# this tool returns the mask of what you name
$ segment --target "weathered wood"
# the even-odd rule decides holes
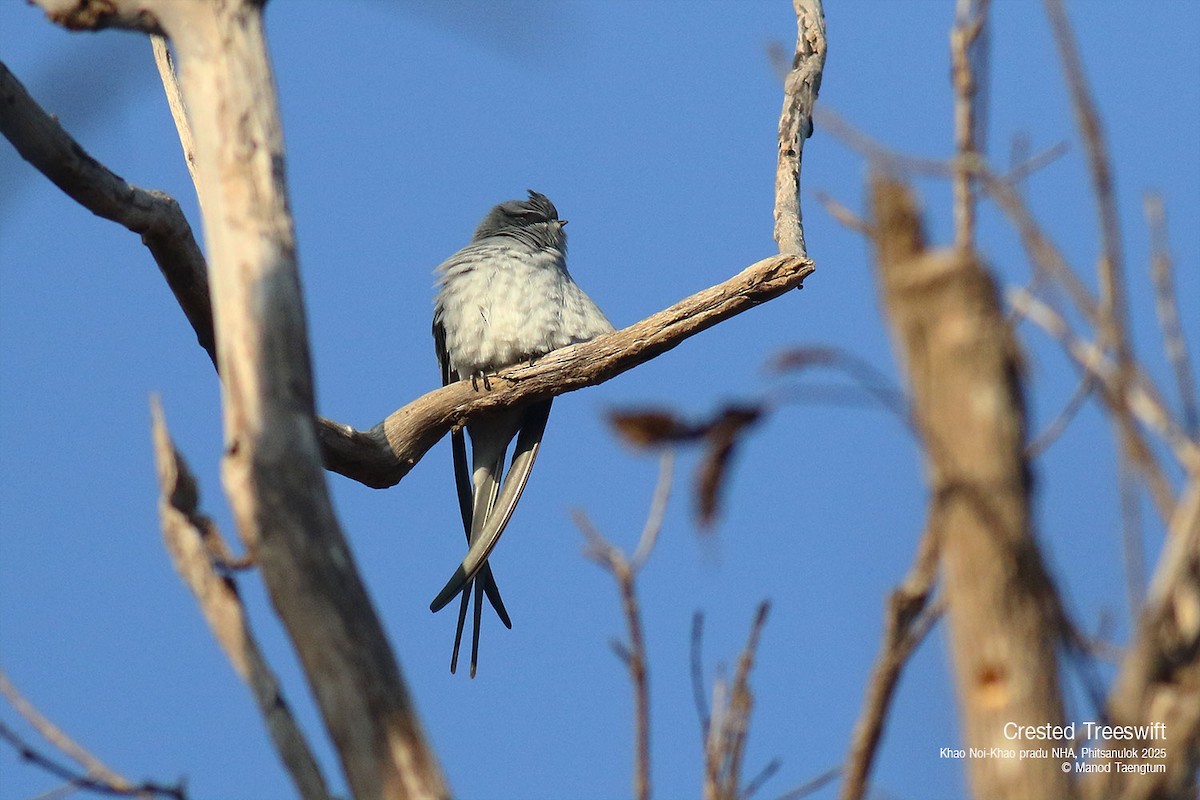
[[[914,199],[906,186],[894,180],[876,177],[871,189],[879,279],[896,349],[908,375],[916,424],[923,442],[932,497],[929,524],[940,540],[942,578],[964,741],[968,747],[1014,753],[1012,757],[972,758],[966,763],[974,797],[992,800],[1066,800],[1075,796],[1073,780],[1061,770],[1061,760],[1018,758],[1024,739],[1013,737],[1018,728],[1064,725],[1056,652],[1061,632],[1057,601],[1034,538],[1030,513],[1031,479],[1025,455],[1025,423],[1018,350],[990,275],[972,251],[963,248],[927,251]]]

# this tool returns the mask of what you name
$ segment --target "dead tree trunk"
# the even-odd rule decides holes
[[[1057,606],[1033,536],[1029,509],[1030,477],[1025,454],[1025,422],[1016,343],[1003,315],[994,283],[974,253],[966,249],[926,250],[914,200],[906,186],[890,179],[876,179],[871,189],[880,286],[898,356],[907,369],[916,425],[923,441],[932,496],[929,523],[940,539],[942,578],[965,744],[986,753],[967,761],[974,796],[988,800],[1063,800],[1074,796],[1074,784],[1056,759],[1018,759],[1016,750],[1047,743],[1016,738],[1027,727],[1064,725],[1056,658],[1059,631]]]

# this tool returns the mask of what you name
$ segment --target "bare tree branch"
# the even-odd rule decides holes
[[[82,747],[40,712],[11,682],[4,672],[0,669],[0,692],[20,715],[50,744],[83,767],[86,773],[80,774],[36,749],[0,721],[0,737],[16,749],[20,757],[67,782],[68,786],[107,795],[143,798],[166,797],[176,800],[188,800],[182,785],[169,786],[152,782],[133,783],[110,768],[89,751]]]
[[[1069,21],[1061,0],[1046,0],[1045,4],[1088,159],[1100,231],[1101,251],[1098,267],[1101,298],[1097,330],[1100,347],[1113,350],[1116,367],[1112,389],[1115,400],[1110,415],[1115,428],[1119,446],[1118,483],[1122,512],[1126,575],[1131,611],[1139,608],[1144,585],[1144,560],[1136,476],[1138,472],[1148,481],[1153,471],[1146,466],[1155,456],[1141,443],[1126,397],[1135,367],[1132,344],[1129,332],[1123,254],[1110,159],[1098,112],[1091,94]]]
[[[1163,336],[1167,358],[1174,372],[1182,410],[1182,424],[1186,433],[1194,439],[1200,440],[1200,404],[1192,371],[1190,353],[1180,320],[1172,259],[1170,251],[1165,209],[1161,195],[1151,193],[1144,197],[1144,206],[1151,245],[1151,273],[1155,290],[1156,310]]]
[[[0,669],[0,692],[14,709],[35,728],[42,737],[63,753],[84,767],[87,773],[87,777],[110,785],[119,790],[129,790],[133,788],[132,784],[110,768],[88,751],[77,743],[44,715],[26,698],[16,688],[4,672]]]
[[[905,663],[941,614],[940,607],[929,607],[928,603],[937,578],[939,531],[929,526],[921,537],[915,562],[903,582],[891,593],[881,652],[878,657],[869,680],[863,707],[856,725],[843,771],[845,776],[839,795],[842,800],[859,800],[866,796],[869,776],[886,721],[887,714]]]
[[[542,399],[602,383],[671,349],[690,336],[797,287],[813,271],[812,262],[791,254],[761,260],[726,282],[697,293],[668,308],[615,333],[553,351],[529,366],[505,370],[491,380],[492,391],[477,392],[468,381],[461,381],[426,394],[397,411],[368,431],[358,431],[348,426],[326,423],[320,429],[327,468],[378,489],[397,483],[446,432],[478,414],[515,404]]]
[[[254,636],[236,584],[232,578],[218,574],[205,543],[215,535],[215,522],[199,513],[199,489],[185,462],[172,443],[158,399],[154,397],[151,404],[154,450],[160,488],[159,512],[165,545],[180,576],[195,596],[212,632],[240,678],[249,686],[267,726],[275,746],[301,797],[305,800],[327,800],[330,796],[319,766],[283,695],[279,681],[267,662]]]
[[[690,642],[690,672],[693,700],[701,730],[702,740],[707,740],[709,734],[710,718],[703,675],[702,646],[704,622],[704,615],[702,611],[696,610],[693,615]]]
[[[758,606],[746,643],[739,657],[733,680],[727,690],[724,681],[719,680],[714,684],[711,721],[705,743],[705,763],[704,800],[738,800],[743,795],[741,784],[742,764],[749,731],[749,721],[754,702],[749,681],[763,627],[766,621],[770,605],[765,601]]]
[[[0,130],[12,143],[20,155],[73,199],[96,215],[118,223],[141,236],[196,333],[198,342],[216,365],[216,354],[205,260],[188,223],[176,201],[166,194],[133,186],[95,160],[65,132],[59,123],[36,103],[4,64],[0,61]]]
[[[960,162],[965,165],[982,150],[979,140],[984,132],[982,121],[986,114],[979,113],[980,84],[988,78],[983,66],[986,60],[988,0],[958,0],[955,23],[951,31],[952,81],[955,94],[954,121],[955,143]],[[953,178],[955,229],[955,245],[966,250],[974,247],[976,209],[972,173],[964,166],[957,166]]]
[[[1027,449],[1028,456],[1032,459],[1039,457],[1059,438],[1079,412],[1096,387],[1096,377],[1090,373],[1086,373],[1079,382],[1078,386],[1059,413],[1032,440]]]
[[[672,449],[665,449],[661,457],[659,476],[651,506],[634,556],[628,559],[623,552],[606,540],[582,511],[576,511],[573,515],[588,544],[585,554],[608,571],[617,583],[628,630],[629,644],[614,643],[614,648],[628,669],[634,691],[634,714],[635,726],[633,796],[637,800],[649,800],[651,795],[649,679],[643,628],[636,590],[636,577],[649,558],[662,527],[672,481],[674,455]]]
[[[1024,317],[1041,328],[1061,345],[1063,349],[1085,374],[1092,374],[1101,390],[1099,394],[1107,406],[1116,402],[1112,385],[1116,368],[1111,358],[1104,353],[1098,345],[1081,339],[1057,312],[1024,290],[1016,290],[1008,292],[1008,300]],[[1146,428],[1156,432],[1171,449],[1176,458],[1185,469],[1192,470],[1200,463],[1200,443],[1192,441],[1174,418],[1148,378],[1140,370],[1136,370],[1126,398],[1131,412]],[[1162,472],[1155,474],[1149,485],[1154,494],[1163,493],[1175,505],[1169,483]]]
[[[1059,689],[1056,646],[1061,637],[1061,612],[1032,533],[1029,506],[1031,477],[1025,455],[1025,424],[1015,341],[1006,323],[992,279],[970,250],[927,250],[914,199],[907,187],[895,180],[874,177],[871,190],[879,279],[896,349],[909,374],[915,416],[924,443],[932,495],[928,526],[939,531],[943,583],[964,739],[973,748],[1007,747],[1004,725],[1063,724],[1064,714]],[[1074,796],[1073,782],[1050,760],[1023,761],[1018,770],[1005,759],[973,759],[967,765],[974,794],[994,800],[1066,800]]]
[[[354,795],[359,798],[441,798],[449,792],[384,632],[333,511],[322,469],[316,427],[310,354],[285,177],[282,135],[271,67],[263,33],[261,2],[240,0],[218,5],[198,1],[144,0],[158,15],[180,58],[183,96],[193,124],[199,196],[203,197],[218,348],[226,437],[223,480],[243,540],[257,543],[257,559],[273,603],[295,647]]]
[[[788,253],[807,258],[799,196],[801,164],[805,139],[812,134],[812,116],[820,86],[827,48],[822,0],[793,0],[798,30],[796,47],[791,69],[785,79],[785,92],[779,127],[779,148],[775,186],[774,235],[781,254]]]

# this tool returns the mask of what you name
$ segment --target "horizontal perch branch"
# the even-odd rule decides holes
[[[470,381],[462,381],[433,391],[400,408],[367,432],[321,419],[320,435],[326,468],[372,487],[383,488],[396,484],[445,433],[480,413],[519,402],[542,399],[602,383],[679,345],[684,339],[799,286],[815,268],[809,259],[794,255],[781,255],[762,260],[722,283],[695,294],[631,326],[598,339],[553,351],[529,366],[505,370],[491,382],[491,391],[474,390]]]

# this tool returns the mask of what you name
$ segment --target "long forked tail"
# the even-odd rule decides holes
[[[467,482],[465,445],[460,432],[452,435],[460,506],[465,528],[469,527],[469,551],[457,570],[429,607],[438,612],[456,596],[462,595],[450,671],[455,672],[472,586],[475,594],[471,665],[471,677],[476,673],[483,595],[487,596],[506,627],[512,626],[501,600],[487,560],[504,530],[523,491],[540,447],[552,401],[548,400],[520,409],[515,416],[506,414],[471,425],[473,452],[473,487]],[[506,447],[515,433],[517,439],[511,465],[501,481]]]
[[[548,400],[522,408],[521,423],[511,465],[501,484],[497,481],[495,473],[479,467],[483,463],[479,453],[476,457],[474,512],[487,511],[473,514],[471,544],[468,552],[457,570],[431,604],[430,609],[436,612],[445,606],[481,571],[504,530],[523,491],[540,447],[552,401]],[[493,503],[482,503],[492,491],[496,492]],[[478,452],[481,442],[473,431],[473,442]]]

